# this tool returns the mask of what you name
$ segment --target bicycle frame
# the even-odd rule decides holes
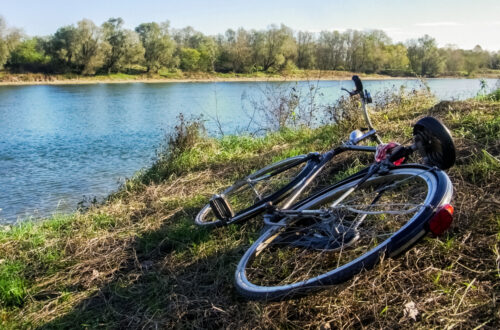
[[[282,194],[288,196],[279,201],[285,202],[281,205],[280,210],[285,210],[290,208],[297,200],[302,193],[330,161],[336,156],[346,151],[376,152],[376,146],[361,146],[356,144],[368,139],[372,139],[382,144],[382,142],[372,124],[367,110],[364,96],[361,96],[361,105],[364,118],[369,128],[369,131],[360,136],[352,137],[346,142],[322,154],[311,153],[310,157],[316,156],[319,157],[319,161],[310,170],[309,174],[291,188],[288,193]],[[244,218],[261,213],[264,209],[269,207],[269,201],[262,200],[257,203],[257,206],[245,212],[238,214],[233,220],[237,221],[240,218]],[[258,193],[254,191],[259,199],[261,198]],[[308,167],[312,162],[308,161]]]
[[[342,152],[349,151],[376,152],[377,147],[373,146],[360,146],[359,143],[367,139],[371,139],[379,144],[383,143],[373,127],[367,108],[367,103],[371,102],[371,98],[368,91],[364,90],[361,81],[356,75],[351,78],[355,82],[356,89],[352,91],[342,88],[352,96],[359,95],[361,103],[361,108],[363,116],[368,128],[361,130],[369,130],[363,134],[360,130],[356,130],[351,133],[348,140],[340,145],[322,154],[316,153],[310,153],[301,159],[296,163],[292,163],[287,166],[256,180],[249,179],[241,183],[249,185],[258,199],[252,206],[233,215],[230,218],[226,215],[232,213],[231,207],[225,199],[224,194],[214,196],[210,201],[210,205],[216,216],[223,224],[227,224],[227,220],[235,222],[255,216],[263,212],[266,207],[273,203],[282,203],[279,208],[283,210],[291,208],[298,201],[299,197],[303,192],[324,168],[327,163]],[[261,180],[277,175],[282,172],[299,164],[305,161],[305,166],[297,176],[287,185],[270,195],[263,197],[255,188],[254,184]]]
[[[373,139],[379,144],[383,143],[374,128],[372,123],[366,106],[367,102],[367,99],[362,90],[359,94],[361,101],[361,105],[363,116],[368,127],[369,131],[358,137],[359,136],[354,137],[352,132],[349,141],[345,142],[340,146],[330,150],[321,155],[321,159],[309,175],[305,178],[292,190],[292,194],[288,197],[283,205],[280,209],[286,209],[290,208],[304,190],[315,178],[328,162],[329,162],[336,156],[343,152],[348,151],[376,152],[376,147],[370,146],[358,146],[357,144],[367,139]],[[350,91],[349,95],[353,95]]]

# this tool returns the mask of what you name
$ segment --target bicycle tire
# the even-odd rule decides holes
[[[450,201],[453,189],[448,176],[441,170],[413,164],[401,166],[384,175],[375,175],[361,185],[359,191],[369,193],[369,187],[380,189],[372,191],[382,196],[374,198],[377,202],[381,201],[384,194],[393,194],[388,198],[392,201],[399,186],[403,194],[421,200],[422,207],[404,219],[381,217],[384,221],[373,221],[368,214],[365,219],[371,227],[358,229],[348,222],[349,214],[332,214],[332,221],[326,218],[314,219],[310,216],[304,216],[294,220],[295,228],[290,222],[285,226],[273,226],[258,238],[246,252],[239,262],[235,275],[235,285],[240,294],[251,300],[280,300],[302,295],[325,288],[325,286],[342,283],[365,269],[371,269],[384,255],[395,257],[408,249],[428,232],[428,222],[437,208]],[[322,191],[299,204],[298,210],[313,210],[335,199],[362,179],[365,174],[360,174]],[[413,185],[409,181],[413,178],[424,184]],[[385,237],[378,243],[378,236]],[[331,227],[337,231],[333,236]],[[377,234],[378,229],[383,230],[381,234]],[[407,181],[408,190],[403,185]]]
[[[292,157],[276,162],[256,171],[242,179],[237,181],[232,185],[226,188],[220,195],[229,196],[244,188],[250,191],[249,181],[264,182],[265,179],[259,180],[260,177],[263,177],[271,173],[269,179],[274,178],[286,171],[290,170],[289,177],[284,178],[282,186],[269,188],[261,198],[257,201],[247,201],[247,205],[236,211],[234,216],[224,222],[215,217],[211,209],[210,204],[206,204],[195,217],[195,222],[197,225],[209,228],[240,222],[251,218],[264,211],[265,204],[269,202],[277,203],[284,199],[303,179],[307,177],[319,162],[319,157],[313,154]]]

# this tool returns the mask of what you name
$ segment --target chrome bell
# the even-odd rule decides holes
[[[350,143],[354,143],[357,139],[361,137],[363,134],[359,129],[355,129],[357,130],[352,131],[349,136],[349,141]]]

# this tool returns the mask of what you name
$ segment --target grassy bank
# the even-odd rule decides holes
[[[143,73],[133,74],[120,73],[112,74],[100,74],[91,76],[87,76],[74,74],[41,74],[31,73],[19,74],[4,72],[0,72],[0,85],[22,85],[45,84],[78,84],[111,83],[150,82],[150,83],[167,82],[187,82],[236,81],[270,81],[297,80],[329,80],[350,79],[354,73],[346,71],[295,70],[290,72],[269,73],[263,72],[258,72],[245,74],[231,73],[181,72],[183,71],[171,72],[166,71],[161,71],[157,74],[147,74]],[[440,77],[449,78],[500,78],[500,70],[487,70],[489,71],[479,72],[473,75],[466,76],[461,73],[451,74],[447,74]],[[378,74],[358,74],[365,79],[402,79],[415,78],[415,76],[394,76]]]
[[[434,104],[434,100],[428,97],[406,95],[390,98],[374,115],[374,122],[385,140],[406,141],[411,135],[411,124],[423,115],[433,115],[443,120],[454,135],[458,151],[457,165],[448,172],[456,190],[453,202],[456,208],[455,222],[449,232],[440,239],[428,238],[399,258],[385,260],[373,270],[361,273],[346,283],[305,298],[276,303],[247,302],[235,292],[232,281],[236,264],[261,227],[259,218],[244,224],[208,231],[194,226],[192,219],[214,191],[253,169],[278,159],[314,150],[320,151],[340,142],[352,128],[359,124],[359,119],[313,129],[303,128],[285,130],[262,137],[228,136],[221,139],[207,138],[192,126],[181,126],[170,141],[170,146],[153,167],[137,175],[103,205],[93,207],[87,212],[55,217],[36,224],[27,223],[0,231],[0,328],[38,327],[47,328],[153,328],[157,327],[200,328],[262,328],[429,327],[485,327],[496,328],[500,327],[500,239],[499,194],[500,174],[500,102],[494,98]],[[341,157],[341,162],[328,168],[321,179],[325,180],[371,159],[353,154]],[[405,304],[413,302],[419,314],[414,319],[405,314]]]

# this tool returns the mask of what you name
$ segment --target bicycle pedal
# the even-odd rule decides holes
[[[230,219],[234,217],[234,213],[231,207],[228,202],[223,195],[215,195],[210,199],[209,204],[213,212],[218,219],[225,223]]]

